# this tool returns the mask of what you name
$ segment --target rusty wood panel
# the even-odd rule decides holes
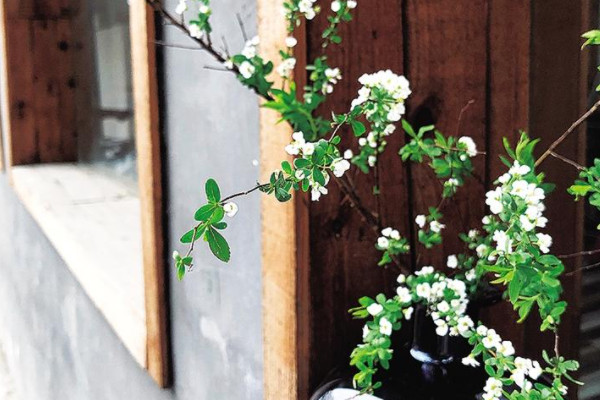
[[[350,319],[347,310],[356,305],[359,297],[392,288],[397,271],[377,268],[378,253],[374,248],[374,234],[357,213],[340,194],[332,181],[329,186],[330,193],[319,201],[310,204],[310,310],[310,340],[309,363],[310,367],[309,386],[312,390],[334,367],[347,365],[350,351],[360,340],[361,323]],[[321,108],[322,115],[329,117],[332,110],[338,113],[347,111],[359,88],[357,80],[361,74],[389,68],[398,73],[403,73],[402,2],[387,0],[381,0],[358,6],[353,21],[341,28],[342,43],[340,48],[330,52],[329,64],[342,70],[343,80],[335,89],[330,101]],[[380,203],[383,223],[395,227],[405,234],[409,231],[409,211],[406,170],[399,166],[397,152],[404,137],[399,131],[388,139],[388,149],[380,159],[381,181]],[[308,25],[308,63],[322,53],[320,35],[326,23],[330,3],[325,1],[322,5],[324,12]],[[354,171],[350,176],[369,208],[376,209],[376,203],[371,193],[375,183],[373,176]],[[348,129],[341,132],[343,147],[357,149],[356,140]]]
[[[433,123],[442,132],[449,135],[468,135],[474,139],[480,149],[485,146],[486,107],[487,9],[485,0],[462,0],[453,2],[450,8],[446,2],[438,0],[425,2],[416,0],[408,0],[405,18],[407,22],[408,43],[407,71],[414,93],[409,103],[409,121],[418,127]],[[422,245],[416,246],[418,265],[433,265],[437,268],[445,268],[447,255],[460,252],[464,248],[459,238],[451,233],[465,232],[472,227],[480,226],[484,210],[483,205],[485,160],[480,156],[473,160],[476,179],[471,179],[450,202],[445,202],[442,211],[447,229],[443,245],[427,251]],[[428,207],[438,205],[441,198],[441,185],[427,165],[416,165],[412,171],[412,202],[415,214],[427,214]],[[459,116],[461,109],[470,101],[474,102],[464,114],[459,127]]]
[[[514,144],[518,139],[520,130],[527,130],[529,125],[529,85],[530,57],[531,1],[498,0],[489,3],[489,29],[488,33],[489,51],[489,74],[487,145],[487,165],[488,187],[492,186],[492,181],[506,171],[506,167],[500,162],[499,155],[505,153],[501,138],[506,137]],[[502,302],[489,309],[484,309],[482,317],[484,322],[495,327],[503,337],[512,341],[518,351],[523,351],[524,335],[523,326],[516,323],[516,314],[508,302]]]
[[[57,69],[57,85],[59,93],[59,114],[60,128],[59,137],[60,149],[59,156],[62,161],[76,161],[78,156],[77,135],[78,137],[76,114],[77,110],[76,101],[76,85],[74,55],[76,48],[72,20],[60,20],[57,22],[56,41],[56,47],[61,61]]]

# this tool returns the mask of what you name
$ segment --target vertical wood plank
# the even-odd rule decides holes
[[[263,196],[261,200],[262,220],[262,252],[263,314],[264,372],[264,399],[294,399],[298,397],[298,363],[300,359],[298,352],[297,297],[297,256],[296,204],[303,198],[294,196],[293,202],[279,203],[271,196]],[[291,129],[285,124],[277,124],[279,117],[275,111],[262,108],[260,112],[260,151],[261,181],[268,180],[270,173],[281,168],[280,161],[288,157],[282,149],[291,141]],[[258,33],[261,38],[261,55],[267,59],[280,60],[278,49],[283,46],[286,35],[285,20],[281,13],[282,2],[275,0],[259,0],[257,4],[258,24]]]
[[[336,367],[347,367],[350,351],[361,339],[361,322],[352,319],[347,310],[357,305],[360,296],[373,295],[383,290],[392,289],[398,272],[393,268],[384,269],[377,266],[378,252],[374,247],[375,240],[371,230],[340,193],[334,182],[330,182],[328,195],[310,204],[310,288],[311,313],[310,318],[311,347],[308,356],[310,366],[309,387],[311,391]],[[376,2],[361,4],[353,11],[353,21],[340,27],[340,33],[343,41],[339,48],[334,45],[328,53],[328,64],[341,69],[343,78],[320,111],[324,117],[329,118],[332,111],[339,113],[347,112],[360,87],[358,81],[360,75],[388,68],[399,74],[404,73],[402,1],[380,0]],[[397,152],[403,141],[403,134],[399,130],[389,138],[387,149],[378,162],[381,173],[380,188],[380,208],[383,224],[393,226],[407,237],[409,230],[409,209],[406,170],[397,163]],[[321,14],[308,25],[308,63],[322,54],[320,34],[328,23],[326,19],[330,11],[330,2],[323,2]],[[364,203],[372,210],[377,210],[377,203],[372,193],[375,183],[373,174],[365,175],[360,171],[350,175]],[[357,141],[349,130],[345,129],[340,132],[343,148],[357,149]]]
[[[489,3],[488,44],[489,42],[488,102],[487,149],[486,164],[487,187],[491,188],[494,180],[507,170],[498,157],[505,153],[501,138],[506,137],[514,144],[518,139],[520,130],[528,130],[529,122],[529,95],[531,12],[531,1],[498,0]],[[522,325],[516,323],[517,316],[509,303],[501,302],[491,308],[482,310],[484,323],[494,326],[502,337],[512,341],[518,352],[523,352],[524,330]]]
[[[130,4],[130,24],[132,48],[132,63],[138,176],[140,193],[144,274],[147,336],[147,370],[159,386],[166,387],[169,383],[169,358],[168,354],[167,317],[163,243],[161,166],[158,97],[155,47],[154,14],[144,0],[132,0]]]
[[[487,6],[486,0],[455,0],[450,8],[446,2],[439,0],[425,2],[417,0],[407,0],[406,16],[408,37],[406,45],[408,49],[407,70],[414,92],[409,102],[409,119],[417,128],[424,125],[433,124],[446,135],[471,136],[481,150],[485,145],[486,110]],[[482,202],[484,191],[485,161],[481,156],[473,159],[475,179],[470,179],[464,187],[460,189],[451,202],[445,202],[441,210],[444,215],[443,223],[447,226],[443,244],[430,250],[425,249],[421,244],[416,246],[418,265],[432,265],[438,268],[445,268],[447,255],[458,253],[464,247],[456,233],[467,232],[470,228],[480,226],[484,210]],[[434,207],[440,203],[442,187],[428,165],[416,165],[412,170],[412,203],[415,214],[428,214],[428,207]],[[462,109],[470,100],[474,101],[464,114],[459,126],[459,116]]]
[[[580,34],[591,27],[583,25],[588,1],[566,3],[559,0],[549,0],[542,3],[533,2],[532,15],[531,113],[530,124],[532,135],[542,139],[539,150],[543,150],[569,126],[583,111],[582,100],[587,98],[586,90],[582,90],[582,82],[586,81],[581,66],[586,64],[582,58]],[[547,181],[555,183],[557,188],[548,198],[546,203],[549,222],[547,230],[554,238],[552,249],[553,254],[577,253],[582,247],[582,202],[576,203],[566,190],[576,177],[577,170],[551,157],[538,168],[547,173]],[[580,272],[563,278],[564,297],[570,304],[561,326],[561,347],[565,356],[576,356],[578,349]],[[541,348],[551,347],[552,339],[551,334],[539,334],[539,322],[534,318],[529,318],[526,329],[525,348],[530,355],[539,355]],[[558,153],[574,160],[584,160],[583,144],[585,139],[585,128],[583,127],[557,149]],[[565,261],[566,272],[573,272],[578,266],[578,259]]]

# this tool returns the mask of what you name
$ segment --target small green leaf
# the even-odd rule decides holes
[[[213,203],[217,203],[220,201],[221,197],[219,186],[215,180],[211,178],[207,180],[205,186],[206,194],[208,201]]]
[[[213,254],[220,260],[226,262],[230,261],[230,249],[228,244],[226,240],[218,231],[211,227],[206,232],[205,237]]]
[[[203,206],[195,212],[194,219],[197,221],[207,221],[211,217],[217,207],[213,204],[208,204]]]

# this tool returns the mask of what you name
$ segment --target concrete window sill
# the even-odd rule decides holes
[[[110,176],[99,168],[74,164],[42,164],[12,167],[11,172],[14,189],[21,200],[89,296],[107,320],[127,348],[140,365],[146,366],[146,324],[142,251],[140,201],[133,187],[120,179]]]

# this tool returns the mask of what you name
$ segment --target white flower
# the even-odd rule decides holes
[[[475,250],[476,250],[477,255],[479,258],[483,258],[485,255],[487,251],[488,247],[484,244],[481,244],[477,246]]]
[[[285,147],[285,151],[289,154],[294,156],[299,155],[300,151],[302,147],[306,142],[304,138],[304,136],[302,132],[293,132],[292,137],[293,141],[288,145]]]
[[[464,145],[466,152],[469,157],[473,157],[477,155],[477,150],[476,145],[472,138],[468,136],[464,136],[458,139],[458,143]]]
[[[516,370],[511,374],[510,378],[514,380],[515,384],[522,388],[524,388],[528,392],[531,388],[532,384],[525,378],[525,374],[523,370]]]
[[[294,175],[296,179],[301,180],[303,180],[306,176],[305,177],[305,172],[302,170],[296,170]]]
[[[528,217],[524,215],[520,215],[519,219],[521,226],[524,230],[528,232],[532,230],[536,227],[536,224],[532,222],[531,221]]]
[[[485,392],[497,398],[501,396],[502,392],[502,382],[495,378],[491,377],[487,379],[484,389]]]
[[[552,244],[552,238],[549,234],[539,233],[536,235],[538,240],[538,245],[540,249],[543,253],[548,253],[549,249]]]
[[[390,236],[392,239],[396,240],[400,240],[400,235],[399,231],[394,229],[391,233]]]
[[[372,155],[368,157],[368,164],[370,167],[374,167],[376,163],[377,159],[377,157]]]
[[[508,254],[512,253],[512,247],[513,241],[504,231],[496,230],[493,235],[493,240],[497,242],[496,251]]]
[[[482,219],[482,223],[485,225],[487,225],[491,223],[491,219],[490,216],[484,216]]]
[[[352,158],[353,156],[353,151],[350,149],[346,149],[343,154],[343,158],[348,160]]]
[[[463,316],[458,319],[457,324],[457,328],[460,334],[464,336],[470,336],[472,332],[471,331],[472,327],[473,329],[474,324],[472,320],[469,316]]]
[[[436,334],[440,336],[445,336],[448,332],[448,325],[445,321],[441,319],[438,319],[433,322],[437,325],[436,330]]]
[[[337,13],[341,8],[341,4],[338,0],[334,0],[331,4],[331,9],[332,11]]]
[[[410,320],[412,316],[414,309],[413,307],[408,307],[410,308],[407,308],[402,311],[405,319],[408,320]]]
[[[468,233],[468,237],[471,239],[474,239],[478,237],[479,231],[476,229],[470,229]]]
[[[296,64],[296,60],[293,56],[282,61],[280,65],[277,67],[277,71],[280,76],[284,78],[288,78],[291,74],[291,73],[294,69]]]
[[[290,36],[285,39],[285,44],[288,48],[292,48],[296,46],[297,44],[297,39],[293,37]]]
[[[248,79],[252,77],[255,71],[255,67],[249,62],[245,61],[240,65],[239,70],[241,75],[246,79]]]
[[[397,282],[400,284],[402,284],[406,282],[406,276],[403,274],[399,274],[397,278]]]
[[[369,327],[365,324],[363,327],[362,336],[364,340],[368,335],[370,332]]]
[[[507,173],[506,173],[502,175],[498,178],[498,180],[501,184],[505,184],[509,182],[512,177],[511,174]]]
[[[528,366],[528,372],[530,377],[535,380],[536,379],[541,375],[543,371],[538,361],[535,361],[529,360],[530,362]]]
[[[476,333],[481,336],[483,336],[487,335],[488,329],[485,325],[479,325],[476,330]]]
[[[502,341],[498,347],[497,351],[503,355],[503,356],[507,357],[511,356],[515,354],[515,350],[512,343],[510,341],[506,340]]]
[[[494,214],[500,214],[503,210],[503,205],[501,201],[502,197],[502,189],[499,187],[494,190],[490,191],[486,193],[486,204],[490,207],[490,211]]]
[[[434,220],[430,222],[430,230],[433,232],[438,233],[443,229],[445,228],[445,225],[440,223],[440,222]]]
[[[524,199],[527,197],[529,184],[527,181],[523,180],[518,180],[514,182],[513,182],[512,186],[511,195],[518,196]]]
[[[314,201],[318,201],[321,196],[321,195],[325,195],[329,192],[327,188],[316,183],[313,183],[311,190],[311,200]]]
[[[465,277],[469,282],[474,280],[475,278],[476,280],[476,273],[475,269],[472,269],[467,272],[466,271]]]
[[[201,4],[199,8],[199,13],[202,14],[206,15],[211,13],[211,12],[210,8],[206,5],[205,4]]]
[[[367,143],[367,139],[363,137],[361,138],[359,138],[358,142],[361,147],[364,147]]]
[[[412,296],[409,289],[405,287],[398,287],[397,290],[397,294],[401,303],[410,303],[412,300]]]
[[[385,237],[379,237],[377,241],[377,244],[379,248],[383,249],[387,249],[389,246],[389,240]]]
[[[496,333],[493,329],[489,329],[487,332],[486,336],[482,339],[482,344],[483,344],[485,348],[490,349],[497,348],[501,343],[501,338]]]
[[[228,217],[234,217],[238,211],[238,207],[236,203],[232,202],[228,202],[223,205],[223,209]]]
[[[176,260],[181,257],[179,252],[177,251],[173,251],[172,257],[175,261]]]
[[[353,0],[348,0],[347,2],[347,6],[349,9],[353,9],[356,8],[357,4],[357,1]]]
[[[369,314],[373,316],[379,315],[378,314],[383,310],[383,306],[377,303],[373,303],[366,308],[366,309]]]
[[[480,366],[480,364],[471,353],[469,355],[463,358],[462,360],[462,364],[467,366],[476,367]]]
[[[514,175],[523,176],[527,174],[531,171],[530,167],[526,165],[522,165],[517,161],[515,161],[513,165],[509,170],[509,174]]]
[[[438,311],[444,313],[448,312],[450,310],[450,306],[449,305],[446,301],[441,301],[437,306]]]
[[[389,227],[382,229],[381,233],[383,236],[390,237],[391,233],[393,229],[394,228]]]
[[[342,177],[346,171],[350,169],[350,162],[345,159],[340,158],[335,160],[331,162],[331,167],[333,170],[333,172],[336,177]]]
[[[223,65],[226,69],[230,70],[233,69],[234,65],[232,60],[230,59],[229,59],[224,62],[223,61]]]
[[[427,283],[421,283],[416,286],[416,293],[419,297],[427,299],[430,296],[431,292],[431,286]]]
[[[298,4],[299,11],[304,15],[306,19],[311,20],[316,16],[316,12],[314,8],[313,7],[314,0],[301,0]]]
[[[387,335],[387,336],[391,335],[393,327],[391,323],[387,318],[383,317],[379,320],[380,332],[383,335]]]
[[[338,81],[342,79],[341,72],[339,68],[329,68],[325,69],[324,73],[329,82],[334,84],[338,82]]]
[[[203,33],[203,32],[199,27],[197,24],[190,24],[189,29],[189,33],[191,37],[198,38],[198,39],[202,37]]]
[[[432,266],[423,266],[420,270],[415,272],[415,275],[420,276],[433,274],[435,270]]]
[[[302,144],[301,148],[303,155],[308,156],[312,155],[314,152],[315,148],[315,144],[310,142],[309,142]]]
[[[457,267],[458,265],[458,260],[456,256],[457,255],[449,255],[447,259],[447,267],[453,269]]]
[[[187,9],[187,4],[186,0],[180,0],[175,10],[176,13],[180,15],[182,15]]]
[[[425,215],[418,215],[415,219],[415,223],[421,228],[425,227],[426,219]]]

